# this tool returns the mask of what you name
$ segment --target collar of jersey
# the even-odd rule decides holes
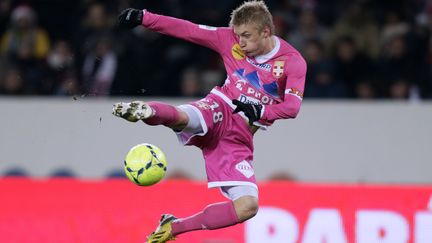
[[[261,55],[255,57],[256,62],[260,64],[267,62],[269,60],[279,51],[280,47],[280,40],[276,36],[272,36],[275,42],[275,45],[273,49],[269,52],[265,54]]]

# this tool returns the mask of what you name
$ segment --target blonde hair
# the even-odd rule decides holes
[[[239,26],[245,24],[249,24],[253,23],[258,25],[258,29],[260,32],[264,30],[265,26],[269,28],[271,34],[274,34],[274,30],[275,28],[273,23],[272,16],[268,9],[267,5],[263,1],[257,0],[253,0],[251,1],[246,1],[236,9],[232,11],[231,15],[231,19],[229,24],[231,27],[235,26]]]

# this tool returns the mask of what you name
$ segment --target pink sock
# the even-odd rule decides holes
[[[194,215],[189,217],[176,220],[172,225],[172,233],[174,236],[183,233],[196,230],[210,229],[211,230],[222,228],[234,225],[240,222],[235,210],[234,205],[232,201],[226,201],[228,202],[223,202],[209,205],[202,211]]]
[[[154,116],[144,120],[145,123],[149,125],[162,125],[169,126],[174,124],[178,121],[179,115],[178,111],[175,107],[164,103],[158,102],[148,102],[149,105],[155,112]]]

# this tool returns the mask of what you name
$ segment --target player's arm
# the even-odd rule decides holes
[[[221,47],[219,39],[222,31],[227,31],[229,28],[218,28],[195,24],[189,21],[172,17],[155,14],[146,10],[126,9],[119,16],[118,22],[120,27],[131,28],[141,25],[151,30],[182,39],[207,47],[219,52]]]
[[[306,63],[304,59],[300,56],[294,56],[285,64],[287,77],[286,84],[284,94],[284,99],[282,103],[271,105],[265,105],[262,110],[261,115],[259,122],[263,124],[268,124],[278,119],[284,119],[295,118],[299,112],[303,96],[305,80],[306,72]]]

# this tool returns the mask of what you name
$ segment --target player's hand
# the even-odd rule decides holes
[[[233,112],[233,113],[237,113],[241,111],[245,114],[249,121],[249,125],[253,126],[253,122],[258,121],[260,118],[261,117],[262,105],[251,104],[247,104],[239,101],[239,100],[234,99],[233,101],[232,99],[232,103],[237,106]]]
[[[131,29],[137,26],[142,24],[143,15],[143,11],[137,9],[129,8],[124,10],[123,10],[118,17],[118,26],[122,28]]]

